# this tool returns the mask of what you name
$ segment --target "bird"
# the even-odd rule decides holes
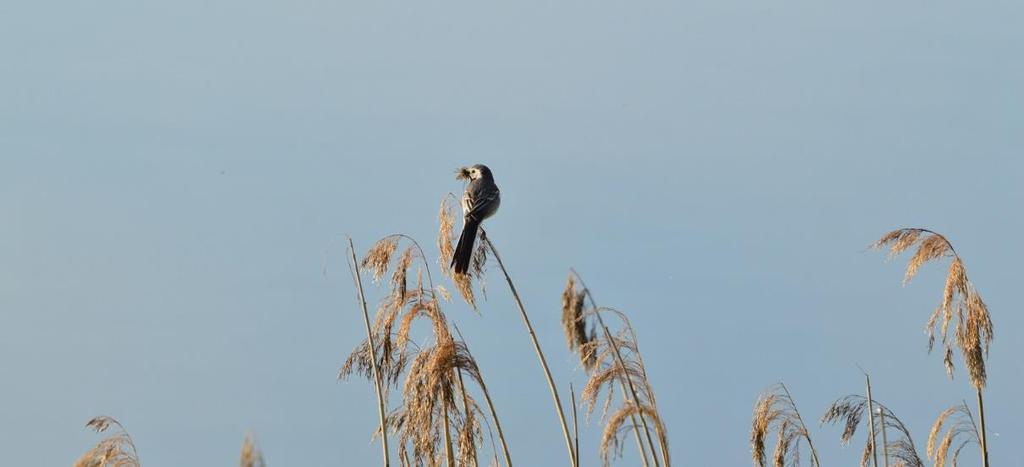
[[[494,215],[497,211],[500,204],[500,192],[495,182],[491,171],[486,165],[477,164],[472,166],[460,168],[457,172],[457,179],[466,179],[470,180],[467,185],[461,201],[463,213],[463,228],[453,255],[451,264],[456,274],[466,274],[473,254],[473,245],[480,225],[482,221]]]

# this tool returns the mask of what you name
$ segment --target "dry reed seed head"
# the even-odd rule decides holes
[[[392,274],[392,292],[398,302],[404,302],[407,291],[407,278],[408,270],[412,263],[414,256],[414,246],[409,246],[401,254]],[[417,280],[420,283],[418,288],[422,289],[422,276]]]
[[[929,261],[940,258],[950,252],[949,244],[944,237],[936,234],[932,234],[921,240],[918,248],[914,255],[909,262],[903,281],[904,284],[909,283],[923,264]]]
[[[478,311],[477,305],[475,299],[474,293],[472,289],[472,280],[468,274],[453,273],[452,278],[457,290],[467,304],[468,304],[476,311]]]
[[[488,243],[484,240],[482,230],[478,234],[475,248],[471,258],[471,269],[475,277],[482,282],[485,277],[487,258],[488,260]]]
[[[621,434],[624,430],[633,427],[625,425],[625,421],[633,416],[642,417],[653,424],[662,452],[668,457],[667,435],[664,424],[656,409],[648,405],[624,402],[622,406],[611,415],[603,431],[599,450],[603,465],[609,466],[614,457],[621,455],[622,443]],[[670,458],[664,458],[665,465],[670,465]]]
[[[593,348],[587,349],[595,339],[594,332],[588,332],[584,312],[585,290],[577,291],[574,276],[570,273],[562,298],[562,325],[569,350],[578,353],[584,368],[589,371],[593,369],[596,363],[594,359],[595,353]]]
[[[101,416],[90,420],[86,425],[98,432],[103,432],[112,426],[116,426],[119,431],[103,439],[95,446],[81,456],[75,463],[75,467],[139,467],[139,462],[134,443],[122,425],[111,417]]]
[[[844,430],[841,436],[841,443],[845,445],[849,443],[855,434],[856,429],[860,422],[864,412],[867,407],[866,399],[855,395],[849,395],[834,401],[821,418],[821,423],[834,423],[841,420],[844,422]]]
[[[435,286],[435,290],[439,296],[441,296],[444,301],[451,303],[452,297],[450,293],[444,286],[439,284],[439,285]]]
[[[900,229],[889,232],[873,244],[871,248],[880,249],[889,246],[890,248],[888,255],[891,258],[899,254],[907,249],[917,240],[921,233],[920,229]]]
[[[398,244],[398,238],[394,236],[389,236],[380,240],[372,246],[363,259],[360,266],[364,270],[368,269],[372,272],[375,282],[379,282],[387,271],[392,255],[396,251]]]
[[[798,462],[799,450],[799,442],[798,437],[803,437],[805,441],[810,442],[809,433],[803,423],[796,407],[786,390],[785,386],[779,383],[760,395],[755,405],[752,418],[751,441],[751,448],[754,465],[761,467],[765,466],[766,449],[765,444],[769,433],[774,425],[777,437],[791,437],[786,451],[782,457],[789,456],[787,464],[794,465]],[[777,465],[777,459],[773,457],[773,464]]]
[[[953,332],[958,347],[963,355],[973,386],[979,389],[985,388],[987,377],[984,359],[987,354],[992,339],[993,327],[987,307],[971,283],[961,259],[955,254],[951,245],[946,238],[939,234],[918,229],[902,229],[885,234],[874,246],[881,247],[891,243],[890,253],[895,255],[916,243],[920,245],[908,265],[903,283],[909,282],[924,263],[946,256],[953,256],[945,281],[941,305],[930,317],[927,326],[929,352],[933,348],[935,340],[935,328],[939,327],[944,348],[943,363],[948,375],[952,377],[954,372],[953,355],[949,334],[949,326],[955,315],[957,319]]]
[[[253,440],[251,435],[247,435],[243,443],[240,459],[240,467],[265,467],[265,462],[262,453]]]
[[[446,195],[441,201],[438,215],[439,225],[439,230],[437,238],[437,244],[439,251],[439,265],[443,274],[447,275],[451,274],[449,266],[452,260],[454,254],[453,239],[453,230],[455,222],[455,217],[452,212],[449,195]]]

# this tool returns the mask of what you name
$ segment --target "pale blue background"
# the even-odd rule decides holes
[[[949,235],[990,307],[996,327],[988,396],[992,465],[1019,465],[1018,446],[1023,439],[1021,278],[1024,122],[1024,4],[1016,1],[553,2],[109,1],[94,2],[3,2],[0,6],[0,440],[4,466],[66,466],[98,439],[82,427],[93,414],[113,414],[129,427],[146,466],[234,465],[244,432],[255,430],[271,466],[376,465],[380,449],[368,439],[376,417],[371,386],[362,381],[335,383],[336,370],[364,333],[340,250],[327,244],[348,232],[362,249],[384,234],[401,230],[432,246],[437,203],[443,193],[460,189],[451,172],[464,163],[485,162],[493,169],[505,200],[490,230],[521,289],[559,384],[584,383],[558,329],[559,296],[568,267],[578,267],[603,303],[626,308],[634,319],[678,465],[749,466],[749,415],[758,392],[779,379],[788,383],[807,419],[816,419],[832,399],[863,388],[858,363],[874,374],[876,394],[909,424],[922,451],[930,422],[944,408],[972,395],[964,372],[949,383],[938,355],[927,355],[922,327],[940,298],[943,267],[929,266],[906,290],[899,287],[903,269],[864,247],[895,226],[928,226]],[[564,449],[542,376],[507,292],[493,273],[482,319],[458,303],[447,308],[481,361],[519,465],[564,465]],[[863,437],[845,451],[838,444],[840,428],[812,429],[827,465],[855,465]],[[584,465],[595,465],[599,434],[594,420],[582,438]],[[623,465],[637,465],[630,441]]]

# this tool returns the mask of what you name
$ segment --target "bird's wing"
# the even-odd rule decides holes
[[[482,219],[481,214],[488,212],[496,201],[499,199],[500,193],[496,186],[479,185],[475,187],[468,187],[463,198],[463,206],[466,218]]]

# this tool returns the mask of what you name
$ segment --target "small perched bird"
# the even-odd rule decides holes
[[[473,251],[473,245],[481,222],[495,214],[500,204],[500,191],[495,183],[490,169],[484,165],[479,164],[464,168],[459,169],[457,179],[470,179],[461,201],[464,218],[464,226],[455,250],[451,264],[456,274],[465,274],[469,267]]]

